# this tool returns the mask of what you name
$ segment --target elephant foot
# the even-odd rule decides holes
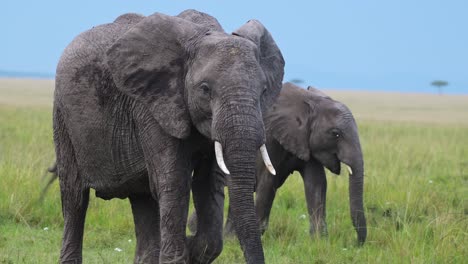
[[[326,223],[323,223],[319,224],[311,224],[309,231],[309,235],[313,238],[323,237],[327,237],[328,235],[328,231]]]
[[[192,214],[189,218],[187,225],[190,232],[194,235],[197,233],[197,218],[196,213],[192,213]]]
[[[145,252],[136,252],[135,258],[134,259],[134,263],[137,264],[143,263],[148,264],[159,264],[159,249],[155,249],[153,250],[149,250]]]
[[[233,223],[231,221],[227,221],[223,232],[223,236],[227,238],[230,238],[235,237],[236,234],[235,231]]]
[[[223,247],[223,243],[222,239],[210,239],[206,237],[198,236],[190,236],[187,238],[188,244],[190,251],[190,257],[191,263],[196,264],[203,264],[212,263],[221,253]]]
[[[268,219],[266,220],[262,220],[261,219],[259,228],[262,235],[265,233],[268,228],[269,223]]]
[[[60,260],[60,263],[63,264],[81,264],[82,262],[82,258],[81,257],[77,258],[64,260]]]
[[[164,264],[183,264],[190,263],[189,260],[188,253],[186,252],[181,253],[183,254],[171,255],[163,255],[161,254],[159,263]]]

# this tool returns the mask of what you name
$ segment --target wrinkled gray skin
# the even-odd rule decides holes
[[[269,217],[276,191],[294,171],[298,171],[303,178],[310,225],[310,234],[327,234],[327,227],[325,219],[326,211],[326,198],[327,182],[324,167],[336,174],[340,173],[340,162],[347,164],[351,167],[353,173],[349,178],[349,191],[352,222],[356,230],[359,244],[364,243],[367,235],[366,222],[363,207],[363,177],[364,169],[363,159],[357,127],[351,112],[345,105],[332,99],[320,91],[311,87],[307,90],[290,83],[285,83],[276,103],[265,116],[265,125],[267,136],[267,147],[272,163],[276,169],[277,176],[271,175],[260,160],[257,161],[256,210],[262,233],[267,229]],[[228,215],[225,232],[228,236],[234,232],[232,215]],[[188,225],[193,230],[193,217]]]
[[[232,175],[228,183],[230,202],[236,231],[247,263],[265,263],[259,229],[256,221],[253,197],[256,153],[265,140],[262,114],[278,95],[283,75],[284,61],[280,52],[267,30],[257,21],[251,20],[232,34],[226,34],[214,17],[189,9],[175,17],[156,13],[147,17],[134,14],[123,14],[112,23],[98,26],[79,35],[64,51],[57,68],[54,101],[54,133],[64,221],[64,229],[60,262],[65,263],[82,263],[83,230],[90,188],[96,189],[96,196],[104,199],[129,198],[133,212],[137,241],[135,263],[210,263],[222,250],[223,181],[209,177],[213,167],[213,140],[221,143],[226,164]],[[194,172],[192,187],[195,204],[200,221],[198,235],[187,240],[185,233],[192,171]]]

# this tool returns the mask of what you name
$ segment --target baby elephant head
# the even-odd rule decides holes
[[[269,133],[287,150],[302,160],[307,161],[314,158],[336,175],[340,173],[342,163],[347,166],[349,174],[350,207],[352,220],[357,232],[359,242],[363,243],[366,238],[367,232],[363,206],[363,187],[364,165],[362,152],[356,123],[350,110],[343,104],[332,99],[320,91],[312,87],[307,90],[301,88],[290,83],[286,83],[276,104],[267,117]]]

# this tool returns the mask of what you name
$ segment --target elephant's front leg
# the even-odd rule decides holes
[[[136,239],[137,241],[134,263],[146,263],[150,264],[159,263],[160,243],[160,232],[159,209],[158,202],[149,195],[143,194],[145,195],[136,195],[129,197],[131,205],[134,219]]]
[[[198,165],[194,170],[192,186],[192,191],[197,218],[196,235],[190,239],[191,259],[192,263],[211,263],[221,252],[223,247],[222,234],[223,215],[224,203],[224,175],[219,170],[218,166],[211,160],[205,160]]]
[[[259,221],[260,226],[260,230],[262,234],[268,229],[269,219],[270,214],[273,202],[276,194],[277,178],[279,176],[274,176],[270,174],[265,170],[259,175],[257,175],[256,197],[255,204],[256,214]]]
[[[190,190],[191,173],[192,169],[190,159],[190,150],[183,141],[167,135],[157,124],[151,123],[140,128],[142,144],[142,146],[149,175],[150,186],[153,197],[157,199],[159,203],[161,244],[160,245],[160,263],[188,263],[189,259],[189,253],[186,244],[186,228]]]
[[[301,171],[301,173],[304,183],[305,193],[309,216],[310,227],[309,231],[312,236],[317,234],[324,235],[328,234],[325,218],[326,218],[326,200],[327,182],[325,172],[323,166],[318,161],[311,159],[304,167]]]
[[[188,209],[190,193],[190,174],[185,168],[187,165],[174,161],[172,166],[163,173],[158,175],[157,192],[160,208],[161,247],[160,256],[160,263],[188,263],[189,253],[186,244],[186,228],[188,213]]]

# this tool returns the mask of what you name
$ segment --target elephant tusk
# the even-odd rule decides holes
[[[354,174],[353,173],[351,167],[349,165],[345,164],[350,175]]]
[[[215,141],[215,151],[216,159],[217,163],[220,168],[226,175],[230,175],[230,173],[226,166],[225,162],[224,162],[222,145],[217,141]]]
[[[265,144],[263,144],[260,148],[261,153],[263,161],[264,161],[265,165],[268,170],[272,175],[276,175],[276,172],[270,160]]]

